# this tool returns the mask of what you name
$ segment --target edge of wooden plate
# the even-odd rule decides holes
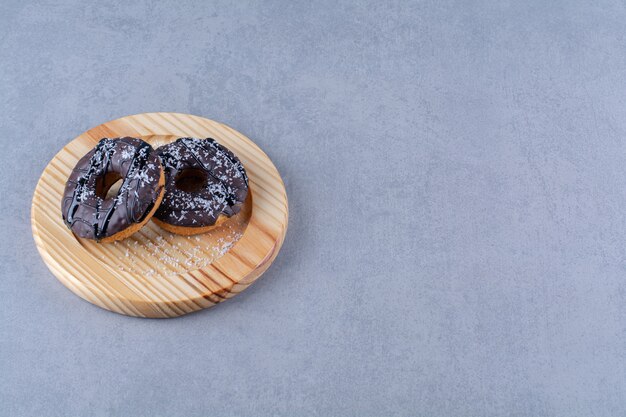
[[[282,178],[268,156],[248,138],[225,124],[190,114],[158,112],[138,114],[115,119],[86,131],[70,142],[58,152],[45,168],[35,188],[31,209],[31,221],[33,237],[40,255],[52,273],[68,288],[78,296],[102,308],[128,316],[162,318],[175,317],[210,307],[235,295],[249,286],[267,270],[279,252],[286,234],[288,223],[288,202]],[[129,272],[117,271],[103,264],[84,248],[62,221],[60,201],[66,179],[77,161],[103,137],[134,136],[174,136],[212,137],[227,146],[240,158],[248,173],[252,204],[251,216],[242,238],[221,257],[205,267],[175,275],[166,279],[153,280]]]

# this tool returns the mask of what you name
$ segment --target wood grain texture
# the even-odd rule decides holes
[[[61,150],[46,167],[34,192],[31,214],[33,236],[41,256],[54,275],[69,289],[84,299],[105,309],[130,316],[162,318],[174,317],[210,307],[241,292],[265,272],[277,255],[286,234],[288,219],[288,203],[283,181],[267,155],[244,135],[223,124],[193,115],[170,113],[146,113],[113,120],[96,127],[80,135]],[[101,137],[138,136],[156,147],[182,137],[212,137],[232,150],[241,160],[248,173],[250,196],[241,212],[210,233],[196,236],[182,236],[171,234],[150,222],[134,235],[120,242],[101,244],[75,237],[62,221],[60,203],[66,180],[78,159],[94,147]]]

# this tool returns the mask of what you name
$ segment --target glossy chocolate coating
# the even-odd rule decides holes
[[[236,156],[228,149],[213,139],[180,138],[174,142],[156,149],[160,157],[165,170],[166,182],[166,192],[161,204],[155,214],[156,218],[164,222],[175,226],[190,227],[204,227],[214,225],[221,214],[229,217],[239,212],[248,194],[248,180],[244,167]],[[181,189],[179,178],[189,171],[199,172],[204,178],[204,182],[199,189],[192,191]]]
[[[61,207],[64,221],[74,234],[83,238],[99,240],[113,235],[136,223],[142,222],[154,206],[163,188],[159,185],[162,167],[156,151],[147,143],[137,138],[124,137],[115,139],[105,138],[101,139],[96,147],[79,160],[69,177],[66,184]],[[123,177],[123,182],[115,198],[103,198],[102,193],[112,184],[105,184],[111,176]]]

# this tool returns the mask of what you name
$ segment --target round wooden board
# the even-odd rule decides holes
[[[41,256],[54,275],[69,289],[87,301],[114,312],[132,316],[162,318],[175,317],[212,306],[241,292],[265,272],[277,255],[286,234],[288,219],[288,207],[286,193],[282,179],[268,156],[248,138],[224,124],[196,116],[176,113],[147,113],[121,118],[98,126],[80,135],[61,150],[46,167],[34,192],[31,215],[33,236]],[[242,211],[211,232],[194,236],[182,236],[169,233],[150,222],[131,237],[115,243],[101,244],[75,237],[63,222],[60,210],[61,200],[66,180],[77,161],[103,138],[129,136],[141,138],[156,147],[182,137],[212,137],[232,150],[241,160],[248,173],[250,194]]]

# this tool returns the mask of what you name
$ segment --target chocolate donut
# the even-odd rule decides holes
[[[161,227],[174,233],[189,235],[205,232],[218,225],[228,218],[239,212],[248,194],[248,179],[245,169],[237,157],[229,150],[212,139],[180,138],[174,142],[156,149],[164,166],[166,181],[166,191],[165,196],[153,219]]]
[[[153,215],[164,195],[164,171],[156,151],[147,143],[139,139],[127,137],[113,139],[107,138],[101,139],[95,148],[80,159],[74,168],[67,181],[62,201],[62,213],[64,222],[74,234],[80,237],[105,242],[123,239],[142,227]],[[107,192],[119,179],[123,181],[116,196],[107,198]]]

